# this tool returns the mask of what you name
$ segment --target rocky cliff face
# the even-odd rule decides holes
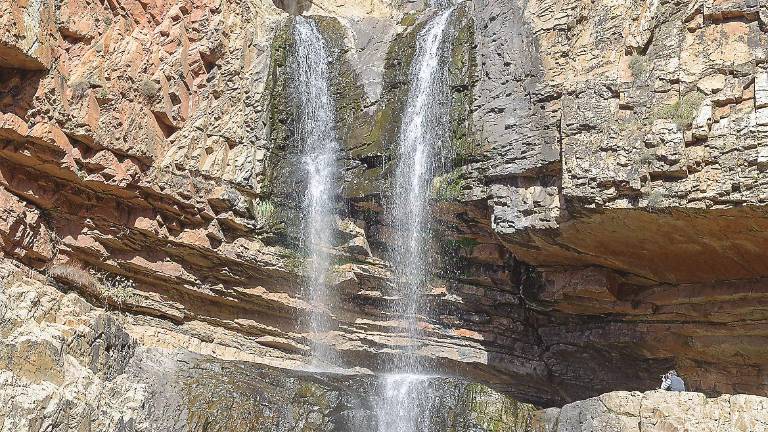
[[[339,209],[334,288],[340,301],[331,318],[338,328],[328,339],[353,374],[374,371],[408,342],[397,335],[401,323],[384,313],[390,300],[386,241],[392,234],[382,213],[416,34],[431,14],[416,2],[355,1],[137,1],[0,1],[0,243],[8,269],[1,287],[7,297],[19,276],[47,281],[29,285],[29,302],[51,289],[67,293],[57,322],[70,319],[69,307],[99,317],[101,308],[120,312],[125,322],[115,331],[110,317],[83,324],[79,367],[62,354],[63,339],[45,329],[6,324],[18,306],[5,308],[3,354],[5,379],[59,385],[64,378],[33,378],[16,355],[30,340],[45,339],[39,362],[69,380],[73,375],[140,405],[153,374],[141,367],[156,361],[192,380],[199,369],[222,381],[222,368],[263,367],[303,370],[309,335],[296,321],[310,306],[298,295],[305,260],[297,241],[297,200],[304,180],[297,174],[290,75],[291,13],[306,13],[318,21],[331,50],[338,136],[344,147],[343,207]],[[766,177],[768,130],[768,11],[763,3],[748,1],[683,1],[614,2],[475,0],[459,4],[451,22],[451,139],[442,176],[435,181],[435,241],[442,252],[425,295],[437,315],[424,318],[425,337],[417,349],[443,373],[471,378],[517,398],[545,405],[561,404],[615,389],[653,389],[662,371],[675,365],[693,389],[712,395],[743,392],[766,395],[768,324]],[[154,353],[157,349],[185,353],[176,361]],[[46,401],[51,390],[42,389],[27,400]],[[86,406],[61,399],[66,409]],[[323,387],[344,384],[309,381]],[[299,389],[301,378],[288,378]]]
[[[0,336],[0,430],[7,432],[53,430],[132,431],[265,431],[353,431],[376,430],[375,399],[377,381],[369,376],[357,374],[319,374],[274,368],[248,360],[221,360],[214,354],[201,355],[199,347],[186,349],[148,345],[133,337],[137,326],[147,325],[162,333],[161,326],[119,313],[105,311],[88,303],[74,292],[64,293],[46,284],[46,280],[33,272],[7,265],[0,265],[5,284],[0,296]],[[531,426],[533,409],[480,385],[448,378],[431,381],[440,398],[436,401],[432,423],[435,430],[474,431],[521,431]]]

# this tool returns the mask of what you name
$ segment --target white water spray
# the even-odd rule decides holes
[[[384,376],[381,381],[382,395],[377,407],[379,432],[405,432],[428,431],[431,419],[430,408],[433,395],[430,389],[428,371],[415,352],[419,341],[423,336],[419,325],[420,317],[429,316],[428,305],[420,300],[428,283],[430,250],[429,201],[431,184],[442,153],[441,149],[448,138],[447,129],[450,99],[447,68],[441,61],[449,50],[449,41],[445,41],[444,34],[453,8],[441,12],[430,21],[418,35],[416,52],[410,72],[411,84],[398,140],[398,157],[394,180],[391,215],[395,233],[393,253],[394,280],[400,299],[392,312],[404,320],[409,342],[406,354],[398,358],[392,368],[397,373]]]
[[[334,243],[335,208],[337,193],[336,185],[339,177],[337,159],[340,148],[335,131],[334,107],[329,87],[328,55],[324,41],[314,21],[301,17],[296,17],[293,32],[295,40],[295,80],[300,109],[297,124],[297,135],[302,147],[302,163],[307,179],[307,188],[303,204],[304,228],[304,247],[311,261],[303,296],[313,305],[307,321],[312,335],[312,360],[315,367],[335,363],[335,357],[328,345],[322,341],[329,332],[330,299],[328,285],[330,262],[329,250]]]

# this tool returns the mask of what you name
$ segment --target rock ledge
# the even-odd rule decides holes
[[[534,416],[534,432],[660,432],[664,431],[729,432],[734,431],[755,432],[768,431],[768,398],[750,395],[725,395],[715,398],[707,398],[704,394],[692,392],[679,393],[656,390],[645,392],[630,392],[620,391],[607,393],[600,396],[568,404],[560,408],[551,408],[539,411]]]

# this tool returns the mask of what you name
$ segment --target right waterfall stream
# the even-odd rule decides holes
[[[394,303],[392,314],[403,320],[408,341],[404,354],[397,357],[389,367],[389,373],[382,376],[380,385],[381,393],[377,406],[378,432],[413,432],[430,430],[432,390],[429,365],[425,364],[418,354],[420,342],[424,337],[419,323],[430,316],[429,305],[421,299],[428,284],[431,253],[430,240],[430,197],[432,180],[442,163],[445,145],[448,139],[448,123],[450,99],[447,64],[451,41],[444,35],[454,8],[448,8],[438,12],[418,34],[415,56],[410,71],[410,87],[398,139],[396,165],[388,211],[394,231],[392,258],[395,288],[399,300]]]

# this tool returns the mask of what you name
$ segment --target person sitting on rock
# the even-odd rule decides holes
[[[676,370],[671,370],[662,376],[662,383],[660,387],[661,390],[665,390],[681,392],[686,392],[684,382],[677,374]]]

